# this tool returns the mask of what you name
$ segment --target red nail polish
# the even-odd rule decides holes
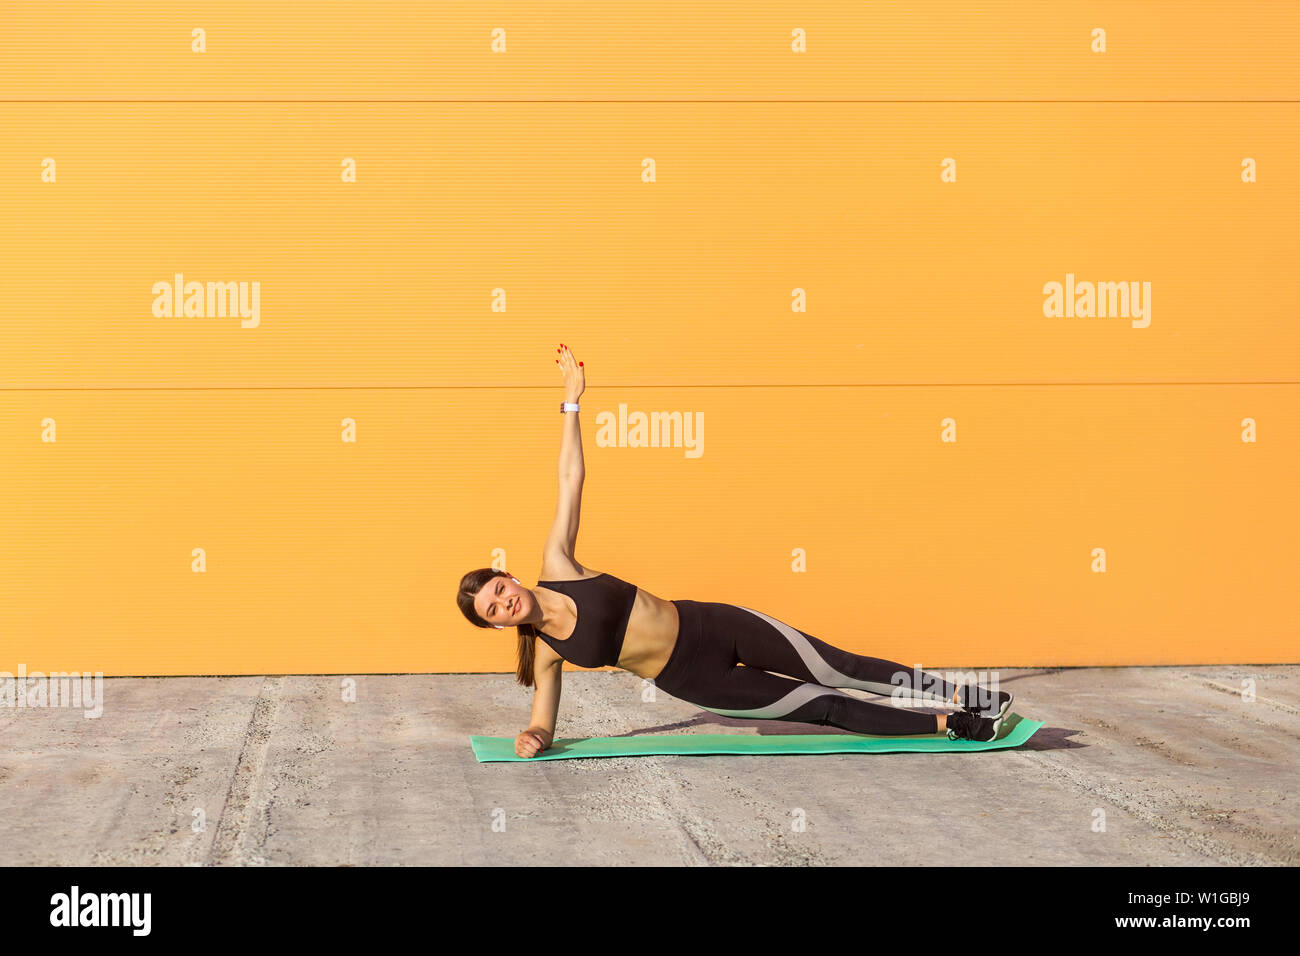
[[[581,360],[579,363],[580,366],[583,366],[583,362]]]

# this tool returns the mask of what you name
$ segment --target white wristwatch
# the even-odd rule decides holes
[[[574,403],[562,401],[560,409],[562,413],[567,412],[577,412],[581,409],[578,403]]]

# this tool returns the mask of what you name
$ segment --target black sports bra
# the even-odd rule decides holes
[[[637,592],[637,586],[604,573],[589,578],[559,581],[538,581],[536,585],[560,592],[573,598],[577,607],[577,621],[573,634],[565,640],[555,639],[538,629],[537,634],[563,658],[582,667],[594,668],[605,665],[616,665],[619,659],[628,623]]]

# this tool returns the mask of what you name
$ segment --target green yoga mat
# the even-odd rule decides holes
[[[947,739],[946,734],[897,737],[886,737],[850,734],[792,735],[767,735],[742,733],[687,734],[555,739],[552,747],[531,758],[516,757],[513,737],[470,736],[470,741],[478,762],[522,762],[582,758],[659,755],[714,755],[718,754],[759,755],[846,753],[945,752],[971,752],[1015,747],[1024,743],[1044,724],[1040,721],[1027,720],[1013,713],[1004,722],[997,739],[986,742]]]

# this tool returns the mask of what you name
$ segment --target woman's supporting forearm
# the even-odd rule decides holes
[[[585,478],[585,465],[583,457],[581,434],[579,418],[580,412],[570,412],[562,413],[562,435],[559,462],[559,475],[561,479],[576,479],[580,481]]]

